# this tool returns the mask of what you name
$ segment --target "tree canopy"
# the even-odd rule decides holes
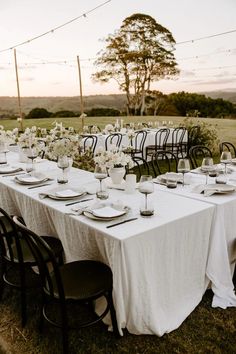
[[[132,110],[134,114],[143,114],[145,111],[145,100],[146,92],[150,91],[152,82],[173,77],[179,73],[173,52],[175,41],[170,31],[158,23],[151,16],[143,14],[135,14],[126,18],[119,29],[105,39],[106,44],[106,48],[99,53],[99,56],[95,64],[99,69],[93,76],[96,81],[107,82],[112,78],[118,83],[120,90],[126,93],[127,105],[127,114],[129,114]]]

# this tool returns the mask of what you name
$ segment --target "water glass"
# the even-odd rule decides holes
[[[184,177],[185,173],[189,172],[190,170],[190,164],[189,160],[185,158],[186,159],[179,159],[177,168],[178,172],[183,174],[183,186],[185,185],[184,181]]]

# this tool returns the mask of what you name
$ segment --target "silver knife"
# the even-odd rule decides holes
[[[133,221],[139,219],[137,217],[133,218],[127,219],[111,225],[106,226],[106,228],[109,228],[120,225],[127,222]]]

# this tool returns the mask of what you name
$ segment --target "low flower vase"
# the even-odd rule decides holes
[[[27,163],[28,159],[27,154],[27,150],[26,148],[22,148],[19,146],[18,145],[19,158],[19,162],[26,163]]]
[[[109,169],[109,175],[111,178],[113,184],[121,184],[125,174],[125,167],[114,167]]]

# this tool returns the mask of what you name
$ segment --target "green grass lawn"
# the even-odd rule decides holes
[[[85,117],[85,125],[97,125],[104,129],[105,124],[111,123],[115,123],[117,118],[124,120],[124,124],[132,122],[136,123],[139,122],[159,121],[160,123],[164,120],[168,122],[172,120],[174,125],[178,125],[183,121],[184,117],[177,117],[173,116],[167,117],[160,117],[146,116],[144,117]],[[196,123],[199,121],[204,121],[213,126],[217,129],[218,135],[220,141],[227,141],[231,142],[236,145],[236,120],[231,119],[201,118],[192,118]],[[54,119],[56,118],[33,119],[24,119],[24,127],[30,127],[34,125],[45,128],[49,129],[53,127],[52,123],[56,120],[58,123],[62,122],[65,127],[73,126],[77,131],[81,131],[81,118],[77,117],[71,118],[62,118]],[[2,120],[1,123],[5,129],[12,129],[16,127],[20,128],[19,127],[19,123],[15,120]]]

